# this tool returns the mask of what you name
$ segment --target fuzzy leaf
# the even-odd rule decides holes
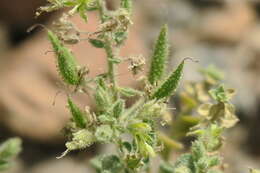
[[[96,39],[89,39],[89,41],[94,47],[99,48],[104,48],[104,42],[100,40]]]
[[[110,173],[122,172],[122,171],[124,167],[119,157],[115,155],[111,155],[104,157],[102,160],[102,169],[105,170]]]
[[[18,138],[13,138],[11,139],[10,139],[6,141],[2,144],[0,146],[0,160],[5,160],[7,161],[11,159],[17,155],[21,150],[21,140]]]
[[[132,9],[133,3],[132,5],[132,0],[121,0],[121,8],[123,8],[127,10],[130,14],[132,13]]]
[[[77,10],[81,18],[86,22],[88,21],[88,16],[86,15],[87,7],[85,4],[81,4]]]
[[[172,72],[168,78],[158,87],[152,95],[151,99],[160,99],[171,96],[175,91],[177,88],[183,72],[183,69],[185,61],[184,59],[179,66],[178,66],[176,70]]]
[[[57,64],[58,70],[65,83],[72,85],[78,85],[80,81],[80,78],[78,74],[77,63],[75,58],[69,50],[65,47],[54,33],[50,31],[48,31],[48,36],[51,43],[53,47],[53,49],[57,57]]]
[[[225,89],[223,85],[220,85],[219,87],[215,89],[211,89],[209,92],[210,96],[215,100],[219,102],[228,102],[233,96],[235,92],[233,89]]]
[[[114,104],[113,109],[113,116],[117,118],[121,115],[124,110],[124,108],[125,104],[123,100],[120,99]]]
[[[0,171],[5,170],[10,167],[10,160],[17,156],[21,151],[21,140],[18,138],[13,138],[9,139],[2,144],[0,146]]]
[[[115,41],[117,45],[120,45],[126,40],[127,36],[127,32],[116,32],[116,34],[115,32],[113,36]]]
[[[204,69],[200,69],[200,72],[208,77],[216,81],[218,81],[223,80],[224,76],[224,73],[216,67],[213,65],[209,65],[208,67]]]
[[[160,166],[159,173],[173,173],[174,171],[174,170],[173,166],[169,163],[164,162],[160,164]]]
[[[165,72],[167,59],[168,57],[169,51],[168,38],[168,29],[167,25],[164,25],[161,30],[158,38],[155,44],[155,46],[151,62],[150,70],[148,75],[148,79],[151,84],[154,84],[160,80],[161,80]]]
[[[100,142],[105,143],[107,143],[111,141],[113,136],[113,130],[110,125],[102,125],[98,127],[97,128],[95,134],[96,139]]]
[[[75,105],[69,97],[68,100],[68,106],[73,117],[73,119],[76,124],[79,128],[85,128],[86,126],[87,120],[85,115],[76,104]]]
[[[137,95],[141,95],[142,93],[140,91],[130,88],[118,88],[119,92],[124,96],[128,97],[132,97]]]

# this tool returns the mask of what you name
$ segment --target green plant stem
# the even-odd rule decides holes
[[[99,8],[98,12],[99,11],[100,18],[102,23],[105,21],[104,16],[105,12],[106,14],[107,8],[106,10],[106,5],[105,1],[101,0],[99,0],[97,1]]]
[[[114,59],[116,57],[115,52],[113,49],[113,47],[112,47],[110,42],[108,38],[105,38],[105,49],[107,56],[108,72],[108,76],[110,80],[111,83],[115,86],[116,86],[115,73],[115,67],[113,61],[112,63],[112,59]]]
[[[118,48],[115,49],[112,45],[112,44],[108,36],[105,33],[104,37],[105,43],[105,47],[104,47],[107,57],[107,61],[108,71],[107,73],[110,81],[113,85],[113,90],[115,98],[115,99],[119,97],[118,94],[116,87],[117,89],[117,84],[115,76],[116,72],[116,70],[114,62],[112,60],[117,57]],[[107,12],[106,5],[105,1],[101,0],[98,0],[99,8],[99,13],[101,22],[104,23],[105,21],[104,16],[105,16]]]

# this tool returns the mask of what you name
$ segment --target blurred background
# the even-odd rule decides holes
[[[227,143],[223,152],[227,162],[231,165],[226,172],[238,173],[247,172],[248,167],[260,167],[260,1],[255,0],[135,0],[134,24],[131,29],[130,38],[123,49],[122,55],[134,55],[142,53],[148,58],[154,41],[162,24],[168,23],[170,30],[171,54],[171,66],[177,64],[182,58],[191,57],[199,60],[199,64],[189,64],[185,71],[185,80],[195,80],[199,77],[196,73],[199,66],[206,67],[213,64],[223,70],[226,75],[225,83],[229,86],[237,89],[237,95],[233,101],[236,105],[240,123],[228,134]],[[87,149],[85,153],[73,153],[59,161],[54,158],[65,150],[64,145],[64,140],[61,130],[68,120],[69,115],[65,107],[65,95],[61,94],[56,99],[56,105],[52,106],[55,93],[62,88],[59,84],[59,78],[56,72],[53,54],[45,52],[51,50],[44,32],[39,30],[29,33],[25,31],[34,24],[41,23],[48,26],[61,13],[45,14],[36,20],[34,16],[35,10],[40,6],[46,3],[45,0],[1,0],[0,9],[0,142],[12,136],[20,136],[23,140],[23,151],[12,169],[6,171],[12,173],[49,173],[61,171],[65,173],[69,172],[80,173],[91,172],[87,166],[88,158],[100,150],[105,150],[97,146]],[[72,47],[80,61],[88,66],[92,71],[90,75],[98,74],[105,70],[103,57],[104,53],[87,45],[85,41]],[[73,20],[79,27],[88,31],[96,31],[97,21],[95,14],[91,14],[89,24],[83,24],[76,16]],[[130,74],[122,77],[122,85],[132,85],[132,78]],[[90,102],[84,98],[78,97],[78,102],[84,105]],[[113,0],[109,0],[109,6],[113,8]],[[97,58],[94,65],[92,58]],[[121,71],[127,69],[122,66]]]

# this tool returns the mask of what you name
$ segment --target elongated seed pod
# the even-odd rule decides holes
[[[148,75],[148,79],[151,84],[156,84],[154,83],[160,80],[161,80],[165,72],[167,59],[168,57],[169,52],[168,35],[168,29],[167,25],[164,25],[161,29],[160,33],[156,42],[155,45],[151,61],[150,70]]]
[[[158,87],[152,95],[151,99],[161,99],[167,97],[168,97],[174,93],[177,88],[183,72],[184,62],[185,64],[185,58],[179,65],[176,70],[172,72],[168,78]]]
[[[68,106],[73,118],[73,121],[76,123],[77,127],[81,128],[85,128],[87,123],[87,120],[85,115],[80,109],[77,105],[74,104],[70,98],[68,98],[67,103],[68,101]]]
[[[57,57],[57,67],[60,74],[65,83],[72,85],[78,85],[80,81],[80,78],[78,74],[77,63],[75,58],[72,54],[68,48],[64,47],[64,46],[58,38],[52,31],[48,31],[48,37],[52,45],[54,51]]]

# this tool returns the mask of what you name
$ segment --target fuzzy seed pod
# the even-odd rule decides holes
[[[74,104],[70,98],[68,98],[68,106],[72,115],[74,123],[75,122],[77,126],[77,127],[81,128],[85,128],[87,123],[87,120],[85,115],[80,109],[77,105]]]
[[[80,77],[78,74],[77,63],[75,58],[70,51],[70,50],[65,47],[64,46],[58,38],[52,31],[48,31],[48,37],[53,47],[53,49],[57,57],[57,67],[59,72],[65,83],[72,85],[78,85],[80,81]]]
[[[167,25],[164,25],[161,30],[157,40],[155,44],[153,55],[151,60],[151,64],[150,69],[148,76],[148,79],[151,84],[154,84],[160,80],[161,80],[165,72],[167,59],[168,57],[169,52],[168,35],[168,29]]]
[[[163,82],[161,86],[156,89],[154,93],[153,93],[151,98],[154,99],[161,99],[167,97],[169,97],[177,88],[183,72],[184,62],[185,64],[185,59],[184,59],[179,66],[178,66],[176,70],[172,72],[170,76]]]

